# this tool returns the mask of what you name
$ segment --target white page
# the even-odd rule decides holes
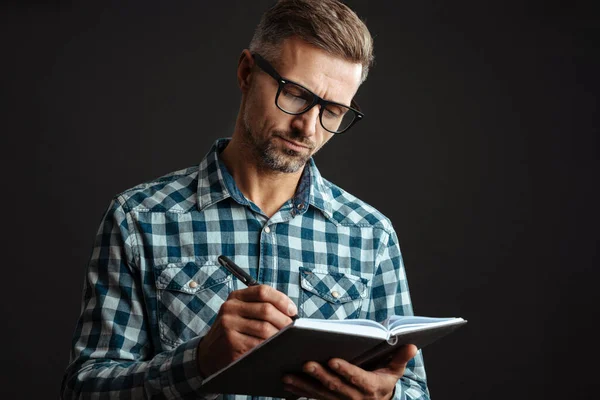
[[[426,327],[451,325],[464,320],[461,318],[453,318],[455,317],[447,318],[423,317],[400,317],[396,316],[391,318],[388,322],[389,329],[393,333],[419,330]]]
[[[349,333],[360,336],[372,337],[386,339],[388,338],[388,333],[385,327],[381,324],[375,321],[363,319],[333,320],[310,319],[306,318],[300,318],[294,322],[294,325],[298,327],[330,332]]]

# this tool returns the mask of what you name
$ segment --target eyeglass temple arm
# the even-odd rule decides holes
[[[262,69],[275,79],[279,81],[283,80],[283,79],[277,72],[263,57],[256,53],[252,53],[250,54],[254,57],[255,61],[259,66]]]

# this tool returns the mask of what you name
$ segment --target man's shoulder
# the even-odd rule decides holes
[[[350,193],[337,185],[323,178],[322,178],[325,189],[331,196],[330,202],[332,215],[331,216],[336,222],[341,225],[376,228],[383,229],[389,233],[393,231],[393,227],[390,219],[372,205]]]
[[[166,212],[187,212],[190,208],[196,204],[196,196],[198,181],[198,166],[190,167],[171,172],[149,181],[144,182],[119,193],[116,197],[121,204],[128,210],[143,211]]]

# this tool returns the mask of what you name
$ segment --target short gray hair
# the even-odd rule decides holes
[[[368,72],[374,61],[373,48],[373,39],[365,24],[354,11],[340,1],[336,0],[279,0],[276,4],[266,11],[263,15],[251,41],[249,48],[251,52],[257,52],[272,63],[278,59],[281,42],[290,37],[295,36],[306,42],[322,49],[330,54],[352,62],[362,64],[362,70],[361,83],[366,80]]]

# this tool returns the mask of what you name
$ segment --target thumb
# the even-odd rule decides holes
[[[399,376],[403,375],[406,365],[410,360],[416,356],[418,350],[416,346],[412,344],[403,345],[399,350],[397,350],[388,363],[386,367],[392,373]]]

